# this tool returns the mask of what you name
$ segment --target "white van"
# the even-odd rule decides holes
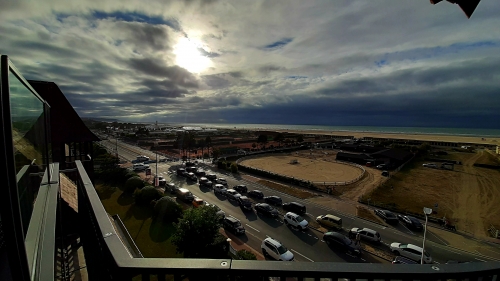
[[[140,171],[145,170],[149,168],[149,165],[142,163],[135,163],[137,164],[133,164],[133,170],[136,171]]]

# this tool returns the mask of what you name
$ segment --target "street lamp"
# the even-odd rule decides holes
[[[432,209],[430,208],[424,207],[423,210],[426,219],[424,227],[423,248],[422,246],[422,250],[421,263],[422,265],[424,262],[425,245],[426,237],[426,230],[428,219],[428,215],[432,214]]]

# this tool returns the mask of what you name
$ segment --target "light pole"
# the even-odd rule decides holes
[[[423,210],[426,219],[424,227],[423,248],[422,246],[422,250],[421,263],[422,265],[424,262],[425,245],[426,237],[426,230],[428,219],[428,214],[429,216],[432,212],[432,209],[430,208],[424,207]]]
[[[154,142],[155,146],[155,152],[156,160],[155,164],[156,168],[155,177],[155,187],[158,187],[159,186],[158,169],[158,155],[157,151],[158,147],[158,142],[156,141]]]

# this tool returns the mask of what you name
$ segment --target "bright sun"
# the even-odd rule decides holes
[[[211,60],[200,53],[199,48],[201,48],[201,44],[198,44],[187,38],[181,38],[178,43],[174,46],[174,50],[173,52],[176,56],[176,63],[177,65],[186,69],[190,72],[195,73],[199,73],[208,68],[211,64]]]

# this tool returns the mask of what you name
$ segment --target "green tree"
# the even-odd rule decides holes
[[[232,164],[231,162],[230,168],[232,173],[238,173],[238,168],[237,164],[233,162]]]
[[[268,141],[267,135],[263,134],[262,134],[260,135],[259,135],[257,139],[257,144],[258,142],[261,146],[261,149],[264,145],[265,147],[265,145]]]
[[[220,156],[221,152],[220,149],[216,148],[212,148],[212,156],[215,160],[216,159]]]
[[[187,209],[182,217],[176,225],[175,223],[176,230],[171,241],[176,247],[178,253],[183,253],[185,258],[209,258],[213,255],[209,250],[212,245],[216,242],[220,235],[219,230],[221,226],[220,218],[217,214],[217,209],[214,207],[206,206],[204,207]]]
[[[279,146],[281,147],[282,144],[285,139],[284,135],[282,134],[284,133],[278,133],[274,138],[273,140],[277,142],[278,142]]]
[[[146,205],[150,204],[151,201],[156,200],[161,198],[161,194],[160,193],[155,187],[151,186],[147,186],[135,192],[135,200],[136,204],[141,205]]]
[[[131,193],[132,193],[136,190],[135,189],[144,187],[145,183],[144,182],[141,178],[137,176],[138,177],[132,177],[128,179],[125,183],[124,190],[124,192]]]
[[[210,149],[212,146],[212,141],[210,137],[211,136],[207,136],[205,139],[205,146],[206,144],[208,154],[210,155]]]
[[[164,196],[158,200],[155,204],[154,209],[156,216],[159,220],[167,222],[177,222],[178,218],[182,217],[182,213],[183,209],[172,197]]]

